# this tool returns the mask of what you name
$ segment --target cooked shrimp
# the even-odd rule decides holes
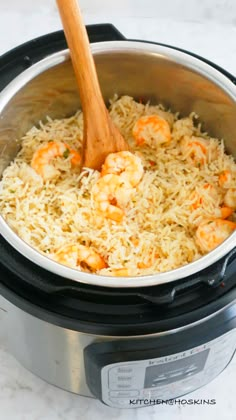
[[[224,219],[228,218],[233,212],[232,208],[226,206],[220,207],[220,198],[221,198],[218,191],[215,187],[208,183],[201,188],[203,189],[199,189],[193,193],[192,197],[194,200],[193,204],[192,204],[190,209],[195,210],[201,207],[207,209],[211,209],[211,217],[219,218]]]
[[[55,254],[55,260],[61,264],[68,265],[73,267],[77,267],[81,265],[81,264],[85,264],[91,271],[95,271],[100,270],[106,267],[106,264],[102,256],[101,256],[93,249],[89,247],[78,244],[73,245],[69,245],[65,247],[59,251]]]
[[[113,276],[122,277],[127,277],[132,275],[131,272],[131,270],[127,268],[120,268],[118,269],[112,269],[109,273],[109,275]]]
[[[210,219],[206,220],[199,225],[196,234],[196,241],[202,252],[209,252],[215,248],[228,238],[232,232],[236,229],[236,223],[227,220],[217,219]]]
[[[232,188],[228,189],[224,197],[224,203],[225,205],[230,207],[234,209],[236,209],[236,190],[235,188]]]
[[[219,183],[220,187],[225,188],[230,188],[232,180],[232,173],[228,170],[224,170],[224,171],[220,173],[219,178]]]
[[[128,182],[124,181],[120,176],[112,174],[108,174],[98,179],[92,190],[94,203],[97,208],[104,216],[117,222],[119,222],[123,219],[124,213],[123,207],[126,207],[134,190]]]
[[[135,187],[140,181],[142,177],[144,172],[142,164],[141,159],[137,156],[128,151],[123,151],[116,153],[112,153],[108,155],[102,167],[101,175],[103,176],[107,174],[113,174],[120,175],[121,179],[129,182],[131,186]]]
[[[202,187],[202,189],[199,188],[198,191],[195,191],[192,196],[193,199],[194,197],[194,201],[192,205],[191,204],[191,209],[194,210],[205,205],[209,202],[209,199],[215,202],[218,200],[219,196],[218,192],[211,184],[207,183]]]
[[[189,158],[196,166],[200,166],[205,164],[207,160],[207,140],[203,139],[204,138],[196,137],[192,136],[191,138],[187,136],[186,135],[180,143],[180,148],[182,155],[183,153],[184,158],[188,159]]]
[[[46,180],[54,178],[58,173],[57,169],[52,166],[51,163],[52,159],[60,156],[66,158],[71,156],[71,164],[75,166],[79,165],[81,161],[81,157],[79,153],[69,147],[66,143],[58,142],[52,142],[48,143],[37,149],[33,156],[31,163],[32,168]]]
[[[169,142],[171,139],[171,135],[170,126],[166,120],[157,115],[147,115],[149,116],[144,116],[138,119],[133,128],[132,134],[136,141],[137,145],[141,145],[145,143],[152,148],[156,149],[161,144]]]
[[[229,207],[221,207],[219,210],[220,213],[219,217],[222,219],[226,219],[232,215],[233,211],[233,209]]]

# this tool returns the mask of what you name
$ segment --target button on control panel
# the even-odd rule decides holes
[[[137,390],[129,390],[125,391],[111,391],[109,392],[109,396],[112,398],[125,398],[137,397],[139,395],[139,391]]]

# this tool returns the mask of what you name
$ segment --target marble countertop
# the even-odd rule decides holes
[[[47,384],[24,369],[8,352],[6,345],[6,333],[1,322],[1,311],[0,314],[0,420],[89,420],[95,417],[99,419],[139,420],[166,419],[184,420],[189,418],[196,419],[232,420],[236,418],[236,401],[235,397],[236,371],[236,362],[235,358],[224,372],[210,384],[192,393],[187,397],[197,399],[216,399],[216,405],[210,406],[205,405],[183,406],[163,406],[132,410],[120,410],[107,407],[95,400],[71,394]],[[232,73],[236,74],[236,4],[233,0],[205,0],[201,2],[194,0],[166,0],[162,2],[158,0],[121,0],[114,2],[107,0],[80,0],[84,17],[86,24],[108,22],[112,23],[127,37],[157,41],[187,49],[204,56],[223,67]],[[54,0],[41,0],[37,2],[30,0],[0,0],[0,54],[34,37],[61,29],[61,25],[57,12]]]

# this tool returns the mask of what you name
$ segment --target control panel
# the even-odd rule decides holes
[[[210,381],[220,373],[224,369],[231,359],[236,347],[236,330],[234,329],[221,336],[202,345],[177,353],[166,356],[143,360],[139,360],[108,364],[101,369],[101,375],[102,401],[108,405],[113,407],[134,408],[134,400],[138,399],[138,408],[143,405],[147,406],[150,399],[150,406],[154,399],[166,400],[175,398],[190,392],[202,386]]]

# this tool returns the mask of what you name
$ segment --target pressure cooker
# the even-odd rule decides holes
[[[1,217],[0,222],[0,308],[7,333],[9,350],[23,366],[48,382],[71,392],[95,398],[112,407],[132,408],[154,405],[159,401],[177,398],[207,384],[225,369],[233,357],[236,347],[236,233],[207,255],[183,267],[156,275],[126,278],[115,278],[85,273],[60,265],[39,253],[19,238]],[[160,102],[183,115],[194,111],[199,115],[204,127],[212,136],[223,137],[228,152],[236,156],[235,136],[236,98],[235,78],[225,70],[203,58],[171,46],[155,43],[125,39],[115,27],[109,24],[87,26],[87,29],[103,95],[106,101],[115,94],[131,96],[155,103]],[[14,158],[20,147],[19,139],[35,124],[46,117],[61,118],[71,115],[79,108],[80,103],[68,50],[63,32],[59,31],[30,41],[3,55],[0,60],[0,174]]]

